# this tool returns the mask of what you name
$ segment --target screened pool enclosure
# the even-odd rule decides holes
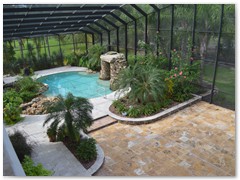
[[[187,56],[190,48],[191,58],[188,63],[193,63],[196,61],[201,61],[201,81],[196,86],[201,87],[198,93],[209,92],[204,98],[204,100],[231,109],[235,109],[235,5],[222,4],[185,4],[183,5],[165,4],[60,4],[5,4],[3,7],[3,54],[4,74],[16,74],[20,73],[20,69],[27,65],[31,65],[35,71],[59,66],[63,66],[68,59],[74,54],[78,57],[77,61],[73,65],[79,65],[81,60],[83,61],[82,55],[89,53],[89,48],[95,44],[101,44],[105,49],[105,51],[115,51],[124,53],[129,64],[134,64],[138,58],[146,53],[146,49],[143,50],[139,44],[143,42],[149,45],[153,50],[156,56],[165,56],[168,60],[167,67],[170,71],[172,67],[171,57],[174,50],[179,51],[183,56]]]

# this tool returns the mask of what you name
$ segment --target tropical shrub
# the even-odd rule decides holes
[[[29,71],[30,75],[29,73],[30,76],[34,75],[34,71],[33,68],[29,68]],[[23,76],[25,75],[24,70],[26,69],[22,68],[24,69],[20,69],[20,75]]]
[[[77,66],[78,65],[78,61],[79,59],[76,53],[74,54],[75,53],[71,54],[65,57],[63,61],[63,63],[66,67],[66,65]]]
[[[49,141],[51,142],[55,142],[56,141],[57,131],[57,126],[54,124],[52,124],[49,128],[48,126],[47,132],[48,138],[49,136]]]
[[[18,65],[18,63],[16,63],[16,60],[14,48],[12,45],[12,43],[8,42],[4,42],[3,45],[3,66],[4,66],[3,70],[4,74],[15,74],[14,70]]]
[[[61,52],[55,52],[55,50],[52,54],[52,58],[51,56],[53,62],[53,66],[63,66],[63,54],[62,56]]]
[[[138,117],[142,114],[141,113],[139,109],[134,107],[130,107],[127,111],[127,116],[132,117]]]
[[[18,91],[20,95],[20,97],[24,100],[22,101],[27,102],[29,101],[37,95],[39,91],[40,85],[40,83],[34,80],[30,77],[24,77],[22,78],[17,81],[15,87],[17,92]]]
[[[28,144],[26,138],[21,132],[17,131],[15,132],[14,133],[14,134],[9,135],[9,137],[14,148],[20,162],[23,162],[24,158],[25,155],[30,156],[32,152],[32,148],[33,148],[31,144],[29,142]]]
[[[4,122],[8,125],[12,125],[22,120],[22,117],[20,116],[21,112],[21,108],[18,107],[20,106],[16,106],[16,104],[10,102],[10,103],[7,104],[4,108],[3,112],[3,116]]]
[[[127,111],[127,108],[126,108],[124,103],[122,102],[120,101],[122,100],[115,100],[113,103],[113,105],[119,113],[122,113]]]
[[[78,66],[83,67],[87,67],[88,65],[88,58],[87,54],[84,54],[80,55],[78,59],[79,59]]]
[[[88,63],[88,67],[93,70],[99,71],[101,67],[100,55],[105,51],[105,48],[102,46],[98,44],[96,44],[92,46],[88,49],[88,57],[89,61]]]
[[[44,126],[52,120],[50,127],[51,128],[56,131],[56,135],[58,132],[58,130],[64,130],[65,134],[65,136],[68,136],[72,141],[79,142],[80,138],[79,130],[80,131],[81,130],[86,131],[88,127],[90,127],[92,123],[92,118],[91,114],[93,107],[91,103],[85,98],[79,97],[75,97],[70,93],[65,97],[67,98],[63,98],[60,94],[58,97],[58,100],[54,102],[50,102],[46,104],[45,105],[46,108],[48,113],[50,113],[45,121],[43,125]]]
[[[3,103],[4,107],[9,103],[13,103],[19,106],[23,101],[18,92],[17,93],[14,89],[10,89],[6,91],[3,95]]]
[[[27,46],[27,50],[28,50],[26,55],[28,63],[28,64],[33,66],[34,68],[36,65],[36,60],[37,62],[36,54],[34,48],[34,46],[30,43],[28,43]]]
[[[145,55],[144,56],[140,55],[136,56],[137,61],[139,61],[142,63],[140,64],[145,64],[147,66],[151,66],[155,67],[159,69],[163,69],[168,70],[168,60],[167,56],[162,53],[162,50],[158,50],[160,51],[158,56],[155,54],[154,47],[153,47],[149,44],[148,44],[143,41],[139,41],[138,44],[138,45],[140,49],[145,51]]]
[[[158,110],[155,108],[153,103],[148,103],[150,104],[147,104],[140,109],[143,115],[147,116],[151,115],[157,111]],[[158,109],[159,111],[160,109],[161,108]]]
[[[129,90],[129,88],[131,89],[127,96],[129,97],[130,101],[141,104],[145,104],[149,102],[156,101],[160,101],[163,99],[165,92],[166,84],[164,80],[164,76],[163,71],[157,68],[150,66],[146,66],[138,62],[133,66],[129,66],[121,71],[120,72],[118,76],[118,81],[116,85],[120,93],[123,93]]]
[[[3,67],[4,74],[8,74],[15,75],[19,73],[20,73],[20,69],[21,69],[23,62],[23,60],[19,58],[11,62],[5,61],[3,61],[3,63],[4,69]]]
[[[22,163],[22,166],[24,170],[26,175],[29,176],[50,176],[54,173],[53,172],[44,168],[42,164],[38,163],[40,164],[34,165],[34,163],[30,157],[25,155],[24,159]]]
[[[34,65],[33,68],[34,70],[38,70],[47,69],[51,67],[52,67],[52,60],[46,55],[48,54],[43,53],[45,54],[40,54],[36,60]]]
[[[115,100],[112,105],[114,106],[116,112],[122,115],[130,117],[135,117],[148,116],[158,112],[162,109],[161,108],[167,107],[172,101],[169,99],[165,99],[161,101],[157,102],[149,102],[146,104],[145,105],[137,104],[130,105],[130,106],[125,104],[125,103],[123,102],[127,100],[119,99],[120,100]]]
[[[189,60],[182,59],[180,53],[173,49],[172,54],[172,67],[173,67],[169,72],[167,80],[171,80],[173,84],[172,88],[173,94],[172,92],[173,97],[172,98],[176,101],[182,102],[190,98],[196,87],[195,87],[193,83],[197,83],[199,81],[200,77],[200,63],[195,61],[196,62],[193,62],[193,58],[191,56]],[[190,63],[192,60],[192,64]]]
[[[88,138],[90,139],[85,139],[81,140],[78,146],[77,147],[77,157],[81,160],[85,162],[88,162],[93,160],[96,159],[97,155],[96,142],[93,138]]]
[[[23,101],[19,94],[15,90],[11,89],[7,91],[3,94],[3,118],[6,124],[9,125],[14,124],[22,120],[21,115],[20,117],[21,112],[21,108],[19,107],[20,105]]]

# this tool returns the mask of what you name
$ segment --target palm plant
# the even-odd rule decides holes
[[[76,141],[78,142],[80,138],[80,130],[86,131],[88,127],[92,126],[92,118],[91,114],[93,107],[91,103],[86,99],[81,97],[75,97],[70,93],[66,96],[65,100],[61,95],[58,96],[58,100],[49,104],[47,104],[47,110],[49,114],[43,125],[44,126],[52,120],[51,124],[49,128],[51,128],[51,130],[56,131],[55,135],[59,133],[65,137],[69,137],[71,140]]]
[[[96,44],[92,46],[88,49],[89,66],[90,69],[95,70],[100,70],[101,63],[100,59],[100,55],[105,51],[105,48],[102,46],[98,44]]]
[[[166,83],[164,82],[164,78],[163,71],[155,67],[151,66],[146,66],[139,63],[136,63],[133,67],[129,66],[128,68],[122,70],[119,75],[118,78],[117,87],[120,93],[123,93],[130,88],[131,89],[129,93],[128,94],[129,99],[132,101],[136,101],[136,103],[139,103],[144,105],[149,102],[155,101],[155,102],[163,99],[165,94]]]

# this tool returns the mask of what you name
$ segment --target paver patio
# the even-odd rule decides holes
[[[150,124],[136,125],[130,125],[118,123],[97,131],[91,133],[90,135],[95,138],[104,151],[105,155],[105,161],[102,167],[95,175],[98,176],[135,176],[139,175],[148,176],[235,176],[235,112],[224,108],[201,101],[170,116]]]

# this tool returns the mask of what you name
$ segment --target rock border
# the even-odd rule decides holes
[[[117,120],[122,123],[138,125],[136,124],[145,124],[150,123],[170,115],[174,113],[199,101],[201,101],[202,98],[203,97],[198,95],[192,94],[194,97],[190,99],[189,100],[172,107],[154,115],[146,117],[140,118],[134,118],[122,117],[117,115],[113,113],[108,109],[108,115],[113,118]]]

